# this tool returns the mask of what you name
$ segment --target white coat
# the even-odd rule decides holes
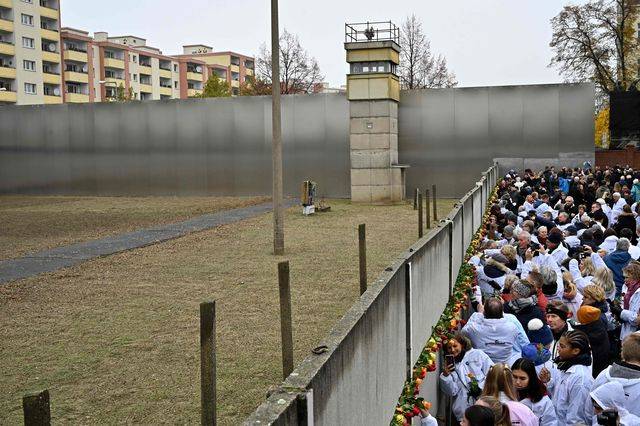
[[[590,394],[591,398],[602,408],[606,410],[617,410],[619,417],[619,424],[625,426],[636,426],[640,425],[640,418],[626,410],[626,400],[623,387],[619,382],[615,382],[610,382],[594,389]],[[593,419],[593,424],[597,425],[597,418],[594,414]]]
[[[514,353],[519,353],[522,347],[527,345],[529,341],[526,337],[521,334],[517,326],[509,318],[489,319],[485,318],[483,314],[476,312],[469,319],[466,325],[462,328],[461,332],[471,339],[474,348],[484,351],[494,363],[507,363]]]
[[[462,420],[466,409],[475,403],[475,401],[469,401],[468,394],[470,383],[469,373],[472,373],[478,381],[480,387],[483,388],[486,377],[493,363],[489,357],[481,350],[471,349],[464,356],[461,362],[455,364],[455,370],[447,376],[440,374],[440,384],[442,392],[449,396],[453,397],[452,411],[458,421]]]
[[[621,326],[620,339],[621,341],[630,334],[638,331],[637,322],[640,310],[640,289],[638,289],[631,298],[628,310],[624,309],[621,313],[620,317],[621,319]]]
[[[591,417],[588,413],[588,408],[591,404],[589,393],[593,383],[592,373],[591,368],[583,365],[574,365],[566,371],[562,371],[555,368],[551,370],[552,379],[548,384],[548,389],[556,411],[558,423],[561,425],[574,425],[587,424],[591,423]]]
[[[601,372],[596,378],[592,387],[592,391],[607,383],[615,381],[621,383],[626,399],[624,406],[628,411],[640,417],[640,371],[634,370],[628,367],[615,363]]]
[[[534,404],[529,398],[519,401],[523,404],[532,410],[534,414],[538,417],[540,426],[557,426],[558,422],[556,412],[553,403],[549,397],[545,395],[541,400]]]

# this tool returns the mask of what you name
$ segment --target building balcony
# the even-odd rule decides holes
[[[107,86],[113,86],[113,83],[115,83],[115,85],[119,87],[122,84],[123,87],[126,87],[125,80],[123,79],[111,77],[108,77],[104,80],[108,83]]]
[[[0,78],[15,79],[16,77],[16,69],[14,68],[4,67],[0,66]]]
[[[203,80],[203,74],[199,73],[189,72],[187,72],[187,80],[202,82]]]
[[[151,93],[153,92],[153,87],[151,86],[153,85],[140,83],[139,86],[139,90],[140,92]]]
[[[151,66],[143,65],[139,64],[138,68],[138,72],[141,74],[153,75],[152,74],[152,70]]]
[[[89,95],[76,93],[67,93],[66,96],[66,102],[73,103],[85,103],[89,102]]]
[[[43,73],[43,83],[48,84],[56,85],[60,85],[61,84],[60,75],[53,74],[47,73]]]
[[[0,0],[0,7],[2,7],[10,9],[13,7],[12,4],[12,0]]]
[[[68,60],[78,62],[84,63],[88,63],[88,55],[86,52],[82,52],[71,50],[64,50],[63,55],[64,60]]]
[[[58,20],[59,18],[59,11],[56,9],[51,8],[42,6],[39,7],[40,16],[43,17],[49,18],[54,20]]]
[[[172,78],[172,74],[171,70],[160,69],[159,72],[160,77],[165,78]]]
[[[192,89],[188,89],[187,93],[188,97],[192,97],[199,96],[202,92],[202,90]]]
[[[240,68],[239,65],[232,65],[234,64],[230,65],[230,70],[233,72],[238,72],[238,73],[240,72]]]
[[[66,71],[64,74],[65,78],[65,81],[75,82],[82,83],[88,83],[89,77],[88,79],[88,74],[70,71]]]
[[[16,92],[6,91],[0,91],[0,102],[16,103],[17,101],[17,94]]]
[[[45,95],[43,96],[44,100],[44,104],[62,104],[62,97],[60,96]]]
[[[41,38],[49,40],[51,40],[59,42],[60,40],[60,35],[58,31],[56,31],[48,29],[41,28],[40,31]]]
[[[15,46],[12,44],[8,43],[0,42],[0,54],[11,56],[15,56]]]
[[[42,54],[42,60],[46,62],[59,63],[60,63],[61,60],[60,53],[56,52],[49,52],[43,51]]]
[[[172,96],[173,94],[172,88],[170,87],[160,87],[160,95],[168,96]]]
[[[109,58],[105,57],[104,60],[104,66],[106,67],[120,69],[124,70],[125,68],[125,64],[123,60],[113,58]]]
[[[9,32],[13,32],[14,30],[14,25],[12,21],[7,20],[0,18],[0,31]]]

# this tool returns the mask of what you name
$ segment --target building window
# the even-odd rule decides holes
[[[178,65],[176,64],[173,65],[174,71],[174,72],[178,72]]]
[[[137,63],[137,55],[132,55],[132,61],[135,63]]]
[[[138,80],[138,74],[133,74],[133,81],[137,82]]]
[[[22,0],[24,3],[33,4],[33,0]]]
[[[178,81],[174,81],[174,88],[177,89],[178,89]]]
[[[105,77],[108,78],[116,78],[116,73],[112,70],[105,70]]]
[[[28,94],[36,94],[36,84],[29,83],[25,83],[24,85],[25,93]]]
[[[21,21],[23,25],[33,26],[33,16],[25,14],[21,14]]]
[[[36,64],[35,61],[25,60],[23,60],[23,66],[24,70],[29,71],[35,72],[36,71],[35,66],[36,68]]]
[[[22,37],[22,43],[23,47],[33,49],[35,48],[35,42],[33,38],[26,37]]]

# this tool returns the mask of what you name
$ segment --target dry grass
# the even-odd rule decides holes
[[[271,257],[271,215],[266,215],[145,248],[91,261],[76,267],[0,287],[0,357],[3,366],[0,382],[0,424],[21,424],[21,397],[28,391],[50,388],[54,424],[199,423],[199,303],[207,298],[217,300],[218,378],[218,414],[221,425],[237,424],[263,401],[268,387],[281,381],[276,263],[284,258]],[[367,223],[369,278],[377,276],[398,254],[416,240],[417,216],[410,206],[356,206],[344,201],[331,201],[332,212],[303,218],[297,208],[288,210],[286,217],[287,258],[291,261],[295,362],[300,362],[358,297],[357,247],[357,223]],[[453,202],[442,202],[440,217],[444,217]]]
[[[248,198],[216,197],[93,197],[2,195],[0,202],[0,260],[19,257],[30,252],[131,231],[144,227],[173,222],[204,214],[240,207],[267,201],[264,197]]]

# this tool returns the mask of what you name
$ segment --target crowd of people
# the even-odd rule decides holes
[[[587,162],[581,169],[548,167],[537,173],[528,169],[521,174],[513,170],[498,182],[498,201],[491,206],[485,237],[477,254],[468,261],[476,268],[478,284],[473,303],[474,312],[459,333],[447,343],[445,361],[440,378],[441,391],[452,398],[452,415],[461,425],[540,425],[547,426],[607,424],[640,425],[640,249],[637,245],[640,232],[640,172],[626,167],[592,168]],[[435,419],[425,413],[422,425],[434,424]]]

